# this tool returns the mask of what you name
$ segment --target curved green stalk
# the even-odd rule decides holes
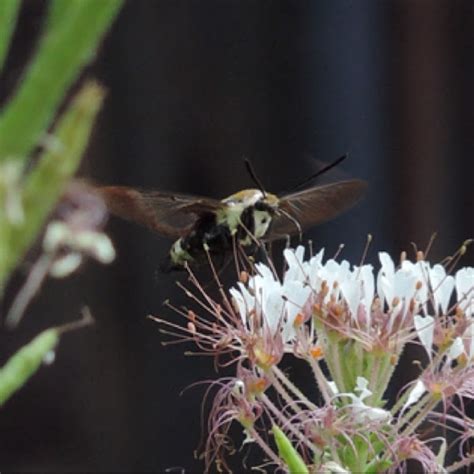
[[[8,51],[12,35],[15,27],[20,5],[20,0],[2,0],[0,3],[0,71],[2,70]]]
[[[51,4],[50,15],[47,22],[48,27],[41,40],[36,55],[27,70],[18,90],[6,105],[0,117],[0,161],[15,159],[25,161],[32,150],[40,142],[51,123],[65,94],[81,70],[91,59],[96,51],[99,41],[121,6],[123,0],[56,0]]]
[[[54,350],[59,341],[59,329],[48,329],[37,336],[29,343],[24,346],[13,355],[0,370],[0,406],[4,404],[16,391],[20,389],[37,370],[50,352]]]
[[[16,264],[33,242],[41,228],[45,219],[51,211],[62,192],[66,183],[75,172],[88,142],[90,133],[97,114],[100,109],[104,95],[103,89],[95,83],[90,82],[85,84],[73,100],[70,106],[61,116],[53,133],[54,142],[41,156],[38,162],[23,183],[22,198],[24,217],[21,224],[9,222],[7,217],[0,213],[0,226],[3,230],[0,235],[5,241],[0,241],[0,248],[9,250],[0,252],[0,289]]]
[[[284,433],[277,425],[273,425],[272,430],[278,450],[280,456],[286,464],[291,474],[307,474],[309,473],[308,469],[303,460]]]

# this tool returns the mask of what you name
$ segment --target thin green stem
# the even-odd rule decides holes
[[[0,3],[0,71],[2,70],[7,56],[10,44],[11,38],[13,34],[19,10],[21,4],[20,0],[1,0]]]
[[[337,344],[338,352],[338,358],[339,364],[338,364],[341,368],[341,372],[345,389],[343,390],[352,392],[356,384],[356,376],[361,374],[356,374],[353,367],[352,363],[354,362],[357,367],[357,361],[352,361],[357,357],[353,353],[353,346],[354,342],[350,340],[342,341]]]
[[[277,366],[273,366],[272,371],[285,387],[286,387],[300,400],[307,404],[308,407],[313,409],[318,408],[291,382],[286,376]]]
[[[408,423],[406,428],[401,432],[400,436],[408,436],[415,431],[422,422],[425,421],[427,415],[435,408],[439,401],[435,400],[428,400],[428,402],[410,422]]]
[[[255,428],[251,427],[245,427],[251,437],[256,443],[275,464],[280,467],[283,467],[283,464],[281,460],[278,456],[268,445],[263,439]]]
[[[377,357],[371,354],[370,358],[375,360],[372,367],[370,375],[371,384],[370,388],[374,394],[369,398],[370,402],[373,406],[377,406],[381,404],[382,398],[393,373],[395,366],[391,364],[391,358],[389,354]]]
[[[401,397],[398,398],[394,405],[391,409],[390,412],[392,416],[395,416],[398,411],[403,407],[410,395],[412,390],[415,385],[413,385],[409,390],[405,390]]]
[[[326,353],[325,360],[328,367],[331,375],[338,388],[339,392],[345,392],[347,391],[341,365],[341,360],[339,356],[339,350],[338,346],[341,343],[336,340],[332,341],[330,339],[327,346],[325,349]]]
[[[276,376],[271,372],[273,371],[268,371],[267,374],[272,385],[275,390],[282,398],[289,408],[290,408],[296,413],[302,412],[300,407],[299,407],[297,402],[292,398],[284,386],[280,382]]]
[[[309,363],[314,375],[317,384],[320,390],[325,403],[325,404],[330,405],[331,401],[331,396],[329,392],[329,388],[327,380],[322,371],[318,363],[313,359],[309,359]]]

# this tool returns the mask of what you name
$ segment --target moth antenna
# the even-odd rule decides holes
[[[264,198],[266,197],[266,193],[262,183],[257,176],[253,167],[249,159],[245,158],[244,161],[247,171],[254,182],[262,193]]]
[[[331,163],[319,170],[317,172],[298,184],[288,191],[282,194],[287,194],[295,191],[303,187],[307,184],[326,172],[340,164],[343,161],[348,158],[348,154],[346,153]]]

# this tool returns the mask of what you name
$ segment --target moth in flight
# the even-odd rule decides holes
[[[264,191],[248,162],[248,169],[260,189],[245,189],[220,200],[206,197],[156,191],[142,191],[131,187],[109,186],[98,188],[111,213],[123,218],[143,225],[161,235],[175,240],[170,250],[164,270],[184,269],[187,264],[198,265],[208,261],[207,251],[212,256],[226,256],[236,245],[250,249],[261,241],[269,242],[300,233],[304,230],[333,218],[354,205],[361,197],[367,186],[365,181],[354,179],[311,187],[279,196]],[[346,157],[342,157],[304,182],[306,183],[334,166]]]

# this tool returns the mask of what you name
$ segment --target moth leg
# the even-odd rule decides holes
[[[269,241],[266,246],[264,242],[262,242],[262,245],[257,249],[256,250],[260,252],[263,256],[266,264],[272,271],[276,278],[277,276],[278,278],[278,274],[274,266],[273,259],[272,261],[271,254],[271,244]]]
[[[259,247],[262,245],[259,239],[258,240],[255,236],[242,221],[243,220],[239,219],[239,224],[244,230],[254,243],[256,245]]]

